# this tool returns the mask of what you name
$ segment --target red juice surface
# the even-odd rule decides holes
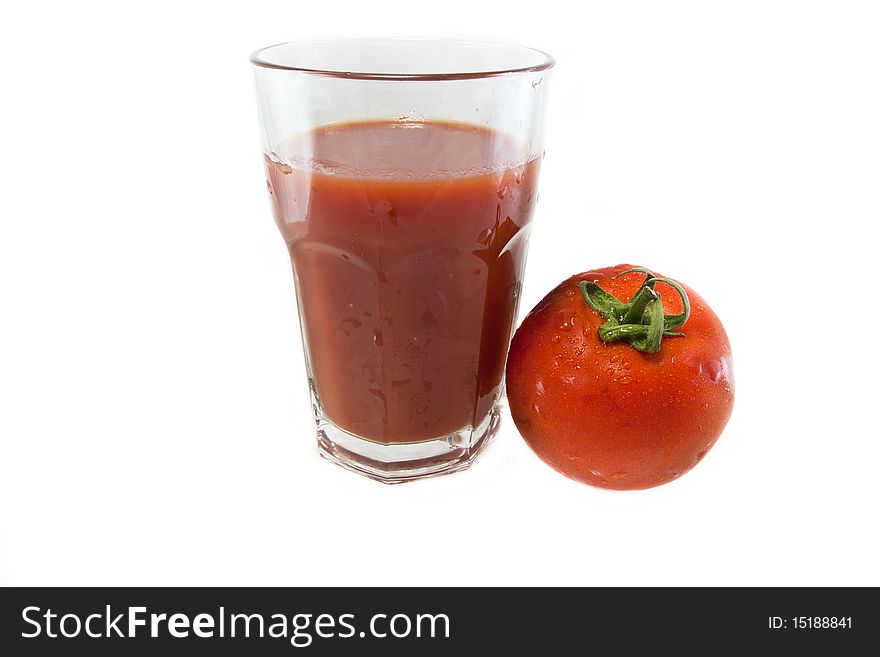
[[[539,162],[508,136],[479,126],[439,122],[372,121],[330,125],[287,141],[277,153],[265,160],[276,219],[287,242],[293,265],[309,371],[322,413],[342,429],[363,438],[386,444],[432,440],[481,423],[501,395],[504,367],[520,291],[531,215],[535,202]]]

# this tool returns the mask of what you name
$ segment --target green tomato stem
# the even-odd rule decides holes
[[[579,288],[587,305],[603,317],[605,322],[598,330],[600,339],[604,342],[625,341],[637,350],[646,353],[657,353],[660,349],[663,337],[684,336],[681,332],[675,331],[687,322],[690,316],[691,308],[687,293],[681,285],[670,279],[655,276],[651,271],[643,268],[633,268],[618,274],[612,280],[631,273],[641,273],[646,275],[646,279],[628,301],[624,303],[592,281],[583,281],[579,282]],[[654,289],[655,283],[664,283],[674,288],[682,300],[683,312],[675,315],[664,315],[662,299]]]

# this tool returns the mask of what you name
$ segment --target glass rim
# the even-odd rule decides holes
[[[435,81],[480,79],[508,75],[539,72],[551,69],[556,63],[554,57],[547,52],[534,48],[511,43],[449,39],[421,38],[383,38],[377,39],[333,38],[331,39],[308,39],[277,43],[253,51],[250,56],[250,63],[256,67],[343,79],[401,81]],[[508,48],[533,54],[537,63],[528,66],[508,67],[494,67],[486,70],[470,71],[429,72],[382,72],[343,70],[336,68],[319,68],[304,66],[297,66],[271,61],[267,56],[269,51],[284,46],[352,45],[360,43],[410,44],[429,44],[456,47],[499,48]]]

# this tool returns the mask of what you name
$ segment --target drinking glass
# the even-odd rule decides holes
[[[275,219],[290,253],[320,455],[334,463],[390,484],[467,468],[498,427],[506,356],[516,319],[543,147],[542,132],[548,72],[555,61],[544,52],[521,46],[439,40],[361,39],[293,42],[267,47],[253,54],[267,183]]]

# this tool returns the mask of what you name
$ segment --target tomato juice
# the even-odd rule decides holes
[[[384,445],[432,440],[481,423],[502,396],[505,361],[518,304],[532,212],[535,204],[539,159],[511,137],[480,126],[449,122],[383,120],[332,124],[289,139],[264,159],[275,217],[288,246],[295,278],[310,379],[319,412],[346,432]]]

